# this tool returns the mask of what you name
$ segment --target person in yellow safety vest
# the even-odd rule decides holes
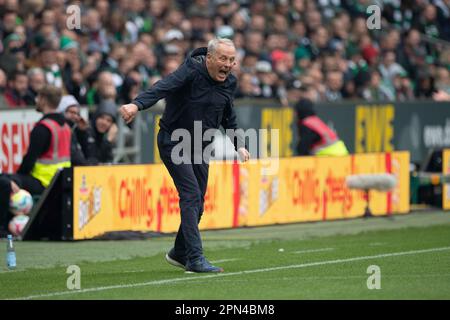
[[[29,146],[20,166],[15,174],[0,174],[0,238],[5,235],[11,215],[9,208],[9,203],[11,195],[22,189],[29,191],[33,195],[39,195],[48,187],[57,171],[63,168],[71,166],[70,157],[71,131],[62,114],[57,112],[57,107],[61,98],[61,89],[47,84],[38,94],[36,101],[36,110],[44,114],[42,118],[38,121],[30,133]]]
[[[348,151],[343,141],[339,139],[338,134],[322,121],[316,114],[312,101],[306,98],[301,98],[295,106],[295,108],[297,115],[297,121],[299,136],[299,141],[297,150],[299,155],[335,156],[339,156],[348,155]]]

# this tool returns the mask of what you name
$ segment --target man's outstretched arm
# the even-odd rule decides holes
[[[184,86],[191,76],[191,72],[184,62],[176,71],[175,71],[157,82],[150,88],[140,94],[129,104],[122,105],[119,110],[120,113],[126,123],[132,122],[138,111],[144,110],[151,107],[159,100],[165,98],[169,94]]]

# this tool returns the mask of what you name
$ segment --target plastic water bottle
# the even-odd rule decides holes
[[[7,238],[7,251],[6,256],[7,264],[7,268],[12,270],[16,268],[16,255],[12,237],[12,235],[8,235]]]

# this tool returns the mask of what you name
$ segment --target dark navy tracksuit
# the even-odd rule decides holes
[[[194,261],[203,255],[200,233],[198,227],[204,206],[204,199],[208,178],[208,163],[204,161],[194,165],[193,154],[200,150],[191,150],[191,163],[175,164],[171,158],[171,151],[178,141],[171,141],[171,135],[174,130],[182,128],[188,130],[193,138],[194,121],[201,121],[203,132],[208,129],[218,129],[221,125],[226,129],[237,129],[236,116],[233,107],[233,98],[237,83],[236,78],[230,74],[225,82],[216,82],[209,76],[206,66],[206,58],[207,48],[200,48],[193,51],[179,68],[174,72],[158,82],[151,88],[137,97],[132,103],[137,105],[140,111],[149,108],[162,98],[166,98],[166,107],[160,122],[160,130],[158,134],[158,146],[161,158],[169,172],[179,193],[181,214],[181,224],[175,242],[175,253],[177,257],[191,261]],[[240,146],[244,146],[244,141],[240,138],[233,141],[236,149]],[[194,146],[193,140],[190,145]],[[202,143],[203,148],[207,145]]]

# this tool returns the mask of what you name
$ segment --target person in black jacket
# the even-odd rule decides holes
[[[109,163],[113,162],[113,146],[117,138],[118,128],[116,124],[117,111],[117,107],[113,99],[109,100],[104,100],[100,102],[94,115],[91,122],[89,135],[94,138],[94,145],[90,144],[92,139],[89,139],[89,149],[93,152],[90,152],[90,156],[95,159],[95,163]]]
[[[66,95],[61,98],[57,111],[63,114],[72,131],[71,146],[71,162],[72,166],[93,165],[98,164],[99,160],[94,156],[97,154],[96,149],[95,139],[93,135],[93,130],[90,130],[87,121],[83,119],[80,113],[81,111],[81,106],[74,96],[70,95]]]
[[[296,104],[294,108],[296,112],[299,140],[297,147],[298,155],[305,156],[309,155],[324,156],[341,156],[348,155],[348,151],[343,141],[339,137],[335,131],[331,129],[328,125],[317,116],[313,103],[310,99],[303,97]]]
[[[223,272],[222,268],[211,265],[203,255],[202,243],[198,226],[204,209],[204,199],[208,177],[209,160],[202,157],[200,162],[196,161],[196,157],[206,146],[205,142],[200,143],[190,140],[193,147],[181,163],[172,152],[177,144],[176,131],[183,129],[196,139],[200,138],[195,135],[196,122],[200,121],[203,132],[209,129],[218,129],[221,124],[226,129],[237,129],[236,115],[233,106],[233,99],[237,84],[235,76],[231,74],[232,69],[235,64],[236,48],[231,40],[217,38],[210,41],[207,48],[199,48],[193,51],[178,69],[163,79],[159,81],[151,88],[137,96],[130,104],[123,105],[119,110],[124,120],[128,123],[132,121],[138,112],[149,108],[162,98],[166,98],[166,107],[160,123],[160,130],[158,134],[158,146],[161,158],[169,172],[179,193],[181,216],[181,224],[175,240],[175,246],[166,255],[166,260],[171,264],[182,268],[189,272]],[[246,162],[250,156],[241,137],[235,135],[233,139],[236,150],[241,158]],[[201,150],[194,148],[197,144],[202,146]]]

